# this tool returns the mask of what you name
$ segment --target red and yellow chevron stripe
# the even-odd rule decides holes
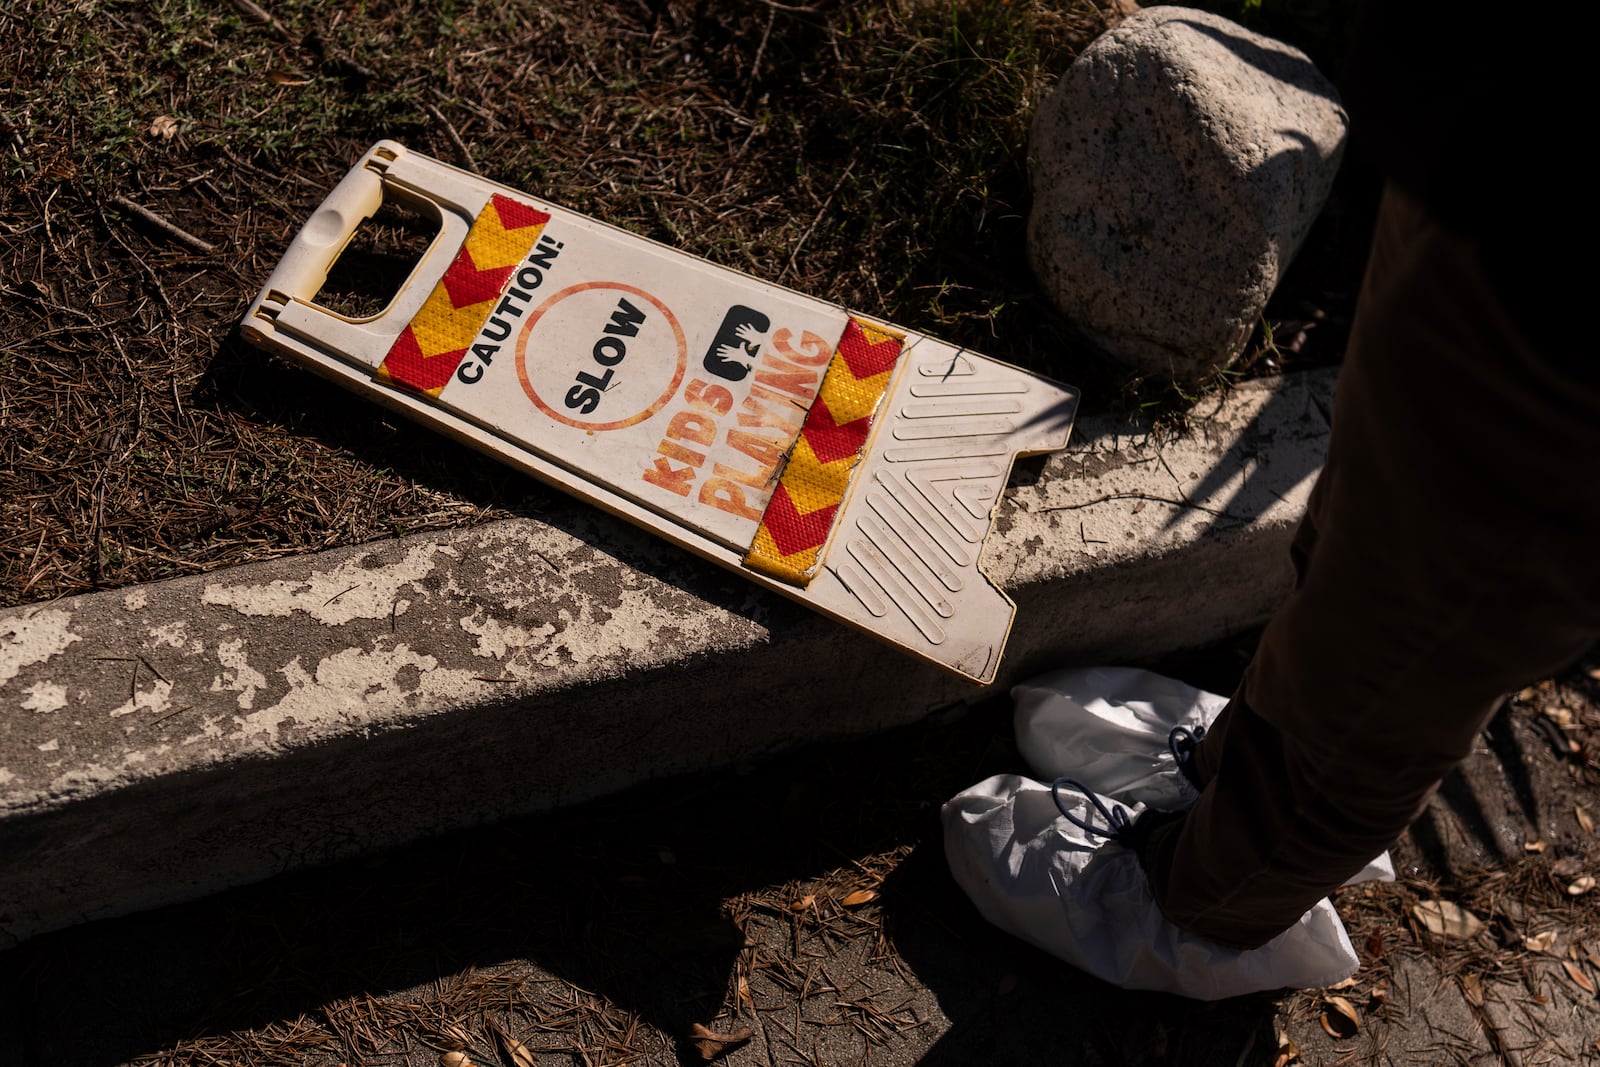
[[[495,194],[476,217],[462,246],[441,279],[388,352],[375,377],[437,398],[464,356],[468,347],[488,318],[517,264],[529,253],[549,219],[549,214],[506,196]]]
[[[841,503],[867,443],[872,422],[888,387],[901,352],[903,335],[850,318],[828,367],[816,399],[808,412],[791,455],[745,557],[743,565],[803,588],[814,576]]]

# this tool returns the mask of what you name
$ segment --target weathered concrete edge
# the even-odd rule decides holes
[[[77,921],[139,909],[461,825],[591,798],[651,778],[734,763],[793,744],[886,729],[981,692],[589,510],[558,503],[547,516],[351,548],[0,613],[0,945]],[[1009,491],[985,567],[1019,602],[1019,614],[998,686],[1046,665],[1146,656],[1213,640],[1264,619],[1290,583],[1284,548],[1325,450],[1331,371],[1245,386],[1200,406],[1182,432],[1159,434],[1112,419],[1087,420],[1034,484]]]

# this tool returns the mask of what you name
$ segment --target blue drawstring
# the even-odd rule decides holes
[[[1180,764],[1188,758],[1199,743],[1206,735],[1206,727],[1198,724],[1193,729],[1180,725],[1174,727],[1169,733],[1169,747],[1174,757]]]
[[[1062,816],[1087,833],[1100,837],[1118,840],[1132,827],[1132,822],[1126,810],[1119,805],[1114,805],[1110,810],[1093,791],[1079,781],[1070,777],[1056,778],[1051,787],[1052,799]],[[1059,789],[1064,786],[1069,786],[1082,792],[1110,826],[1110,830],[1104,830],[1079,818],[1067,809],[1060,796]]]
[[[1180,768],[1187,769],[1190,758],[1194,757],[1195,749],[1205,738],[1205,726],[1195,726],[1194,730],[1183,726],[1173,726],[1173,731],[1166,735],[1166,745],[1173,753],[1173,758]]]
[[[1188,781],[1198,789],[1202,785],[1197,779],[1197,773],[1192,765],[1194,752],[1206,735],[1206,727],[1199,724],[1192,729],[1180,725],[1173,728],[1169,733],[1169,749],[1179,770]]]

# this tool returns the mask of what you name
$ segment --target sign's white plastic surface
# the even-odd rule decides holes
[[[1076,391],[1024,371],[706,262],[381,141],[340,182],[297,236],[242,321],[244,336],[823,613],[980,683],[993,680],[1015,606],[979,572],[979,556],[1014,458],[1065,447],[1077,404]],[[439,218],[440,232],[388,307],[371,318],[347,319],[314,302],[332,266],[359,226],[389,197]]]

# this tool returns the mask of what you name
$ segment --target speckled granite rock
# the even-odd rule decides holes
[[[1042,103],[1033,125],[1030,157],[1034,204],[1029,226],[1030,258],[1036,274],[1055,304],[1109,352],[1150,377],[1191,383],[1238,357],[1269,296],[1327,198],[1345,142],[1348,119],[1333,87],[1301,52],[1211,14],[1187,8],[1153,6],[1128,18],[1085,50]]]

